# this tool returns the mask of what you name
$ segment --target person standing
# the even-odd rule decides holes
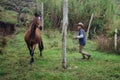
[[[83,49],[86,44],[86,38],[85,34],[84,27],[83,23],[79,22],[77,25],[78,32],[78,36],[74,36],[74,39],[78,39],[79,41],[79,53],[83,54],[82,55],[82,59],[87,59],[85,58],[90,59],[91,57],[91,55],[83,51]]]

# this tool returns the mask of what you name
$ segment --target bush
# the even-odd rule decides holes
[[[107,38],[103,36],[99,36],[101,37],[97,37],[96,41],[97,43],[98,49],[104,51],[110,52],[113,51],[114,47],[114,42],[113,38]]]
[[[113,21],[115,16],[114,17],[115,13],[114,15],[116,9],[115,8],[115,1],[113,0],[114,1],[108,0],[69,0],[68,2],[69,8],[68,6],[69,10],[68,16],[69,18],[69,29],[74,29],[75,24],[81,21],[82,22],[84,23],[86,28],[87,28],[92,12],[94,15],[94,19],[92,23],[92,30],[91,29],[90,33],[94,31],[93,30],[94,29],[96,28],[96,32],[101,34],[103,29],[107,29],[113,25]],[[63,0],[38,0],[40,6],[42,1],[43,3],[44,1],[44,24],[46,28],[50,27],[51,29],[51,27],[58,28],[61,26],[61,22],[63,21],[61,21],[63,18]]]
[[[6,38],[2,37],[0,37],[0,54],[3,54],[4,52],[4,48],[7,43],[7,42]]]
[[[4,9],[1,5],[0,8],[0,12],[4,11]]]
[[[114,38],[111,38],[103,36],[100,36],[96,38],[97,48],[99,50],[107,52],[114,52],[118,54],[120,54],[120,37],[118,40],[118,45],[117,43],[118,47],[117,45],[117,50],[114,49]]]
[[[114,36],[115,32],[115,30],[111,30],[113,31],[108,32],[108,36],[110,37]],[[120,36],[120,29],[118,29],[117,35]]]
[[[118,46],[116,47],[118,47],[116,52],[119,54],[120,54],[120,38],[118,38]]]

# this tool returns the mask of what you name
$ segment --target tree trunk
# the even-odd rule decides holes
[[[17,19],[17,23],[20,24],[20,18],[21,12],[18,12]]]
[[[41,11],[42,23],[42,30],[44,30],[44,17],[43,19],[44,13],[44,6],[42,1]]]
[[[62,33],[62,66],[65,70],[66,68],[66,36],[67,32],[68,20],[68,0],[64,0],[63,13],[63,20]]]

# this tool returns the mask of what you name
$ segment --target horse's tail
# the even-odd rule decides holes
[[[35,37],[36,25],[33,25],[33,29],[32,27],[30,33],[30,38],[33,38],[31,39],[35,38]]]

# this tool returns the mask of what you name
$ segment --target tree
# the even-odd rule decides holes
[[[68,0],[64,0],[63,13],[63,20],[62,33],[62,66],[65,70],[66,68],[66,36],[67,32],[68,20]]]

